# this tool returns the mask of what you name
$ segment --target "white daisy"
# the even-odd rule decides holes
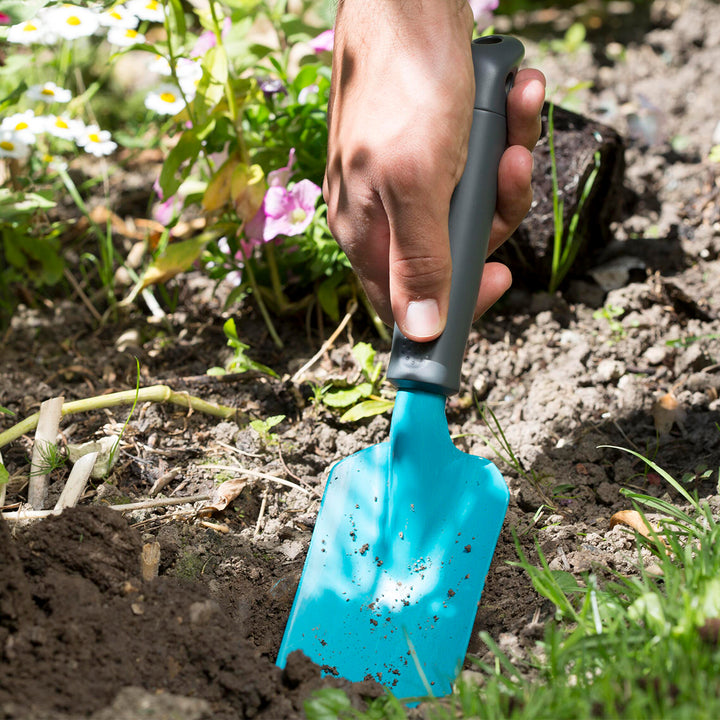
[[[65,103],[69,102],[73,96],[69,90],[58,87],[54,82],[46,82],[46,83],[32,86],[28,89],[27,94],[28,99],[35,101],[42,101],[48,103],[55,103],[53,102]]]
[[[164,12],[163,3],[158,0],[129,0],[126,6],[129,11],[137,16],[141,20],[155,22],[164,22],[165,13]]]
[[[148,66],[148,71],[164,76],[170,76],[172,73],[168,59],[161,55],[155,55],[153,59]]]
[[[72,40],[93,35],[100,26],[98,13],[91,9],[69,4],[64,4],[57,7],[53,7],[43,12],[43,22],[61,37],[67,40]]]
[[[28,157],[30,153],[30,149],[29,145],[23,142],[18,137],[17,133],[11,130],[0,130],[0,158],[23,159]]]
[[[85,129],[85,125],[81,120],[69,118],[65,116],[51,115],[42,117],[45,132],[51,135],[62,139],[74,141],[81,137]]]
[[[109,29],[107,35],[107,39],[110,44],[120,47],[128,47],[137,44],[145,43],[145,36],[134,29],[116,26]]]
[[[145,107],[162,115],[174,115],[180,112],[185,108],[185,104],[178,88],[174,84],[164,83],[154,90],[149,92],[145,99]]]
[[[111,140],[111,135],[109,131],[99,129],[98,125],[87,125],[76,140],[78,146],[83,148],[87,152],[99,157],[109,155],[117,148],[117,144]]]
[[[44,42],[44,37],[46,32],[46,28],[40,20],[37,18],[32,20],[28,20],[11,26],[8,30],[7,38],[7,42],[25,45]]]
[[[31,109],[24,112],[13,114],[2,119],[0,123],[0,129],[14,131],[18,140],[26,144],[30,145],[35,143],[37,133],[42,131],[42,125]]]
[[[116,5],[98,14],[98,18],[101,25],[107,27],[112,28],[135,29],[139,23],[139,18],[131,12],[123,5]]]
[[[203,69],[199,62],[186,58],[180,58],[176,66],[176,73],[181,87],[187,98],[194,97],[197,91],[197,87],[203,75]]]

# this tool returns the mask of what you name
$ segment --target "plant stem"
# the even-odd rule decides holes
[[[234,418],[243,422],[246,418],[245,414],[234,408],[210,403],[185,392],[176,392],[166,385],[156,385],[143,388],[117,392],[69,402],[63,404],[61,412],[62,416],[79,412],[83,412],[125,405],[132,405],[136,402],[167,402],[215,416],[227,419]],[[7,430],[0,434],[0,448],[33,430],[37,427],[39,413],[35,413]]]
[[[283,344],[276,331],[269,314],[266,306],[262,298],[262,295],[249,259],[242,250],[244,263],[243,270],[246,271],[259,309],[271,336],[277,348],[283,348]]]
[[[264,244],[264,251],[270,273],[272,287],[275,301],[278,307],[278,311],[282,313],[287,309],[288,303],[283,291],[275,250],[275,245],[273,240]]]

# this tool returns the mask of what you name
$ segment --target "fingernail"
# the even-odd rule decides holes
[[[437,302],[433,298],[419,301],[411,301],[408,305],[405,317],[405,332],[416,338],[434,338],[441,330],[440,316]]]

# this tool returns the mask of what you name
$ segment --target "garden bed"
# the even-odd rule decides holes
[[[278,379],[257,371],[221,377],[205,375],[227,356],[221,289],[196,272],[179,279],[177,304],[162,321],[149,322],[138,305],[99,325],[78,298],[52,300],[37,309],[19,308],[2,340],[0,403],[20,419],[36,411],[41,401],[59,395],[72,400],[135,387],[138,358],[141,386],[164,384],[263,421],[280,414],[285,418],[264,435],[246,424],[164,404],[137,406],[125,429],[117,462],[108,479],[96,483],[77,508],[50,519],[0,528],[4,550],[0,575],[0,715],[18,720],[138,717],[229,718],[299,718],[309,693],[323,686],[343,686],[358,705],[380,693],[379,685],[320,678],[319,669],[300,659],[283,672],[273,664],[292,601],[328,471],[334,462],[387,437],[389,414],[356,423],[340,423],[337,414],[313,402],[312,384],[339,377],[356,384],[360,372],[350,350],[360,340],[374,344],[384,362],[388,351],[359,311],[329,350],[297,380],[291,379],[326,339],[295,317],[277,324],[286,348],[277,350],[250,302],[238,309],[235,323],[251,357],[276,371]],[[605,42],[556,53],[528,40],[528,62],[546,72],[551,97],[579,81],[595,83],[564,97],[573,108],[617,129],[627,139],[625,208],[613,231],[615,238],[587,276],[575,278],[558,297],[516,288],[472,330],[460,395],[450,400],[447,419],[461,449],[496,460],[511,489],[511,503],[475,623],[469,656],[490,657],[477,632],[486,631],[511,658],[526,656],[554,614],[554,606],[537,594],[525,572],[509,563],[517,559],[513,533],[532,558],[536,541],[553,568],[580,573],[636,573],[637,551],[631,535],[608,522],[615,512],[631,507],[621,488],[678,499],[660,477],[631,455],[605,446],[620,446],[641,452],[704,497],[717,496],[720,438],[717,422],[720,405],[720,164],[708,158],[718,132],[720,89],[712,71],[720,65],[720,6],[708,0],[694,0],[675,17],[672,3],[655,3],[651,22],[627,40],[625,52],[610,60]],[[201,517],[197,512],[207,501],[122,512],[104,506],[146,500],[158,479],[168,482],[155,497],[210,495],[219,480],[242,475],[208,466],[223,464],[260,472],[294,485],[253,477],[225,510]],[[129,407],[67,416],[61,428],[66,442],[85,442],[122,429]],[[31,440],[24,438],[1,449],[11,477],[6,504],[22,501]],[[140,578],[140,549],[153,541],[160,544],[159,578]],[[491,408],[518,463],[507,463],[479,410]],[[67,474],[59,469],[49,492],[56,498]]]

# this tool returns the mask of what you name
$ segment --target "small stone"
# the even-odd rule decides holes
[[[596,374],[598,379],[602,382],[609,382],[616,381],[624,375],[626,371],[626,367],[624,363],[620,361],[611,359],[602,359],[597,367]]]
[[[654,366],[662,364],[666,359],[668,352],[667,348],[656,346],[652,346],[643,353],[643,357],[649,364]]]

